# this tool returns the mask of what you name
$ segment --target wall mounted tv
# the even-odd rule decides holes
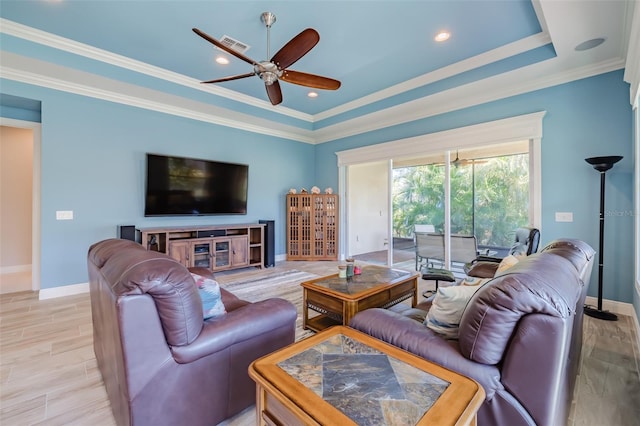
[[[145,216],[182,216],[243,214],[247,214],[248,170],[248,165],[220,162],[201,159],[186,158],[153,154],[147,153],[146,167]]]

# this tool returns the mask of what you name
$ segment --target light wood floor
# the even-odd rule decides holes
[[[31,291],[0,295],[0,425],[78,425],[107,426],[115,424],[94,356],[92,344],[92,330],[89,295],[85,294],[39,301],[36,293]],[[597,426],[637,425],[640,418],[640,393],[639,354],[633,319],[621,315],[618,322],[608,322],[585,317],[583,359],[570,426],[592,425]],[[336,272],[336,262],[280,262],[275,268],[281,270],[296,269],[321,275]],[[218,274],[217,279],[223,284],[231,280],[273,272],[272,268],[264,270],[250,269]],[[255,424],[255,416],[251,408],[224,423],[231,426]],[[423,281],[420,285],[420,292],[432,287],[432,283]],[[413,261],[400,265],[409,269],[413,268]]]

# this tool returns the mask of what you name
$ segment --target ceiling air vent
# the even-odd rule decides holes
[[[248,49],[249,51],[250,46],[246,44],[232,38],[227,35],[223,35],[221,39],[220,40],[221,43],[230,48],[238,52],[244,54]]]

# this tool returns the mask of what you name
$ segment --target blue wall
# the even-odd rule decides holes
[[[133,224],[139,227],[256,222],[260,219],[274,219],[276,223],[276,253],[285,253],[285,195],[290,187],[311,186],[314,173],[314,149],[312,145],[247,132],[43,88],[2,80],[2,92],[42,101],[41,264],[41,289],[87,282],[86,253],[89,245],[102,239],[115,237],[118,224]],[[143,214],[145,152],[168,154],[249,164],[248,215],[196,217],[192,218],[145,218]],[[55,221],[56,210],[74,210],[74,221]]]
[[[628,99],[628,85],[623,82],[622,70],[414,122],[315,146],[237,130],[6,80],[1,80],[3,93],[40,101],[42,106],[42,256],[41,288],[87,282],[86,251],[91,243],[116,235],[117,224],[134,224],[140,227],[249,222],[265,219],[276,219],[276,254],[285,253],[285,210],[284,195],[290,187],[338,187],[336,151],[545,110],[542,150],[542,243],[561,237],[582,238],[594,247],[598,247],[599,176],[583,159],[595,155],[623,155],[625,159],[607,174],[607,206],[604,294],[605,299],[631,302],[633,298],[632,147],[632,111]],[[248,215],[244,216],[222,216],[187,218],[143,218],[144,156],[146,152],[215,159],[250,164]],[[573,211],[574,223],[555,223],[554,211]],[[56,210],[74,210],[74,221],[55,221]],[[590,295],[596,295],[597,266],[591,279]]]
[[[540,111],[547,111],[543,123],[542,156],[542,244],[563,237],[583,239],[597,250],[599,238],[599,175],[583,158],[604,155],[621,155],[625,158],[607,173],[606,197],[604,298],[631,303],[633,298],[633,205],[632,110],[629,100],[629,86],[623,80],[623,71],[617,71],[458,111],[316,146],[316,179],[321,187],[330,186],[337,188],[338,177],[336,152],[347,149],[415,136]],[[555,223],[555,211],[574,212],[573,223]],[[597,296],[597,264],[591,279],[589,295]]]

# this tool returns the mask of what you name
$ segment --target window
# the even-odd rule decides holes
[[[452,234],[475,235],[479,246],[488,248],[509,247],[513,241],[514,229],[529,224],[529,156],[528,152],[481,158],[461,158],[459,151],[450,169],[451,181],[451,198],[450,221]],[[393,182],[393,237],[412,238],[415,225],[431,224],[437,232],[444,232],[444,165],[433,164],[404,167],[394,169]],[[514,151],[513,147],[504,147],[505,151]],[[518,144],[521,150],[524,144]]]

